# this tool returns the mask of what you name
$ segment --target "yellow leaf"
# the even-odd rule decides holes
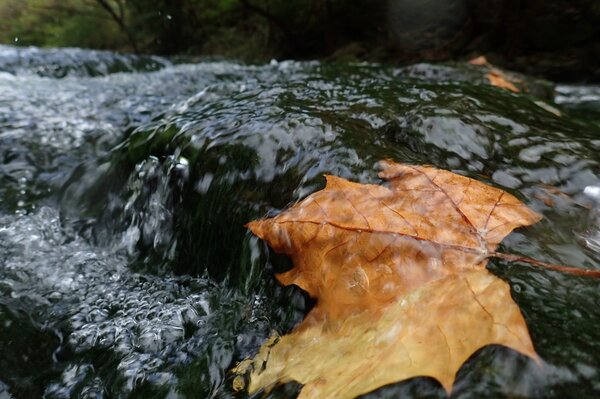
[[[486,271],[485,264],[499,242],[515,228],[535,223],[540,217],[512,195],[469,178],[435,168],[383,162],[380,176],[389,182],[389,186],[363,185],[328,175],[326,187],[274,218],[250,223],[248,227],[258,236],[266,240],[275,251],[288,254],[294,263],[292,271],[276,276],[284,285],[296,284],[317,299],[317,304],[296,331],[262,347],[251,368],[249,392],[292,380],[305,384],[300,397],[351,398],[389,383],[417,376],[430,376],[439,380],[446,389],[450,390],[457,370],[472,353],[487,344],[503,344],[532,357],[536,356],[524,321],[506,283]]]
[[[400,298],[385,310],[381,317],[374,321],[368,312],[352,316],[332,331],[325,326],[317,324],[283,337],[274,347],[263,346],[260,358],[268,358],[265,369],[256,368],[250,377],[250,392],[292,380],[304,384],[300,398],[352,398],[388,384],[417,376],[430,376],[440,381],[446,390],[450,392],[457,370],[477,349],[490,344],[505,345],[532,357],[536,357],[526,326],[517,305],[512,301],[508,285],[485,270],[475,270],[433,281]]]

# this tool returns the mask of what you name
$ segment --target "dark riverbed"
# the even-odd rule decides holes
[[[158,57],[137,57],[75,49],[45,50],[0,46],[0,341],[0,398],[233,397],[228,371],[235,362],[252,355],[273,330],[285,333],[301,320],[311,302],[297,289],[279,287],[271,275],[287,266],[287,260],[274,256],[242,227],[245,222],[278,211],[322,187],[325,172],[361,182],[377,182],[376,161],[385,158],[449,169],[508,190],[544,216],[541,223],[508,236],[501,249],[546,261],[596,269],[600,269],[600,198],[594,199],[600,182],[600,87],[558,85],[550,98],[511,93],[488,85],[476,67],[420,65],[398,68],[373,65],[278,62],[254,67],[226,61],[179,65]],[[600,282],[494,260],[488,267],[509,283],[526,319],[543,367],[508,349],[490,346],[480,351],[460,370],[452,397],[590,398],[600,396]],[[445,396],[440,384],[421,377],[371,393],[371,398]],[[298,386],[287,384],[268,397],[292,397]]]

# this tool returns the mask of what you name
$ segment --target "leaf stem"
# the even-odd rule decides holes
[[[535,259],[519,255],[496,252],[490,253],[490,257],[494,257],[510,261],[523,262],[527,263],[533,266],[549,269],[578,276],[582,276],[600,278],[600,270],[593,270],[555,264],[543,262]]]

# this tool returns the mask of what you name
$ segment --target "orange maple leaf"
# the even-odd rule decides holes
[[[517,93],[521,90],[515,85],[507,75],[498,69],[493,68],[487,73],[486,77],[491,85],[511,91]],[[522,83],[521,81],[517,83]]]
[[[537,359],[525,322],[517,306],[511,298],[509,286],[486,270],[487,258],[500,255],[494,251],[500,241],[515,228],[536,223],[541,217],[512,195],[472,179],[432,167],[404,165],[386,161],[379,175],[389,182],[389,186],[359,184],[328,175],[326,187],[272,219],[255,221],[248,224],[253,233],[268,242],[275,251],[289,255],[294,263],[293,269],[276,277],[283,285],[296,284],[317,299],[317,304],[294,332],[264,346],[254,359],[243,362],[234,370],[239,374],[250,371],[250,392],[269,388],[278,383],[294,380],[304,384],[300,398],[351,398],[390,383],[417,376],[432,376],[450,392],[457,371],[468,357],[484,345],[501,344]]]

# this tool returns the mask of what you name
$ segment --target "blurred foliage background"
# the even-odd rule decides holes
[[[261,61],[271,57],[287,57],[300,58],[325,56],[333,52],[338,44],[356,40],[375,40],[382,33],[379,27],[382,17],[382,1],[348,0],[267,1],[261,0],[3,0],[0,4],[0,31],[3,43],[56,47],[73,46],[170,55],[175,54],[202,54],[241,58],[250,61]]]
[[[264,62],[272,58],[317,59],[350,61],[357,60],[401,63],[462,59],[485,53],[493,63],[558,80],[600,81],[600,0],[484,0],[146,0],[1,0],[0,5],[0,43],[54,47],[70,46],[167,55],[194,55],[228,57],[251,62]]]

